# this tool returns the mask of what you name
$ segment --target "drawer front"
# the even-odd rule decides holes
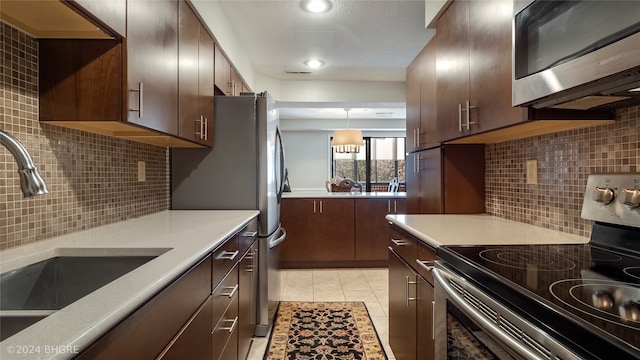
[[[238,315],[238,298],[236,295],[212,333],[213,351],[213,359],[219,359],[225,348],[225,344],[227,344],[233,336],[237,336],[237,328],[239,320]],[[236,348],[237,346],[237,339],[235,339]]]
[[[433,286],[434,286],[434,279],[431,271],[433,268],[435,260],[437,260],[436,250],[420,242],[417,247],[417,256],[415,264],[419,274]]]
[[[393,231],[392,236],[389,241],[389,247],[402,258],[405,262],[409,263],[412,267],[416,268],[415,260],[417,257],[417,240],[413,237],[399,231]],[[391,229],[396,230],[393,225]]]
[[[144,305],[117,325],[79,355],[77,359],[151,359],[157,357],[161,352],[207,298],[211,292],[211,257],[209,256],[192,268]]]
[[[212,288],[216,288],[220,282],[237,262],[240,258],[241,254],[238,248],[238,235],[235,235],[230,238],[219,248],[213,253],[212,276]]]
[[[229,305],[237,296],[239,290],[238,273],[238,268],[236,265],[227,276],[213,292],[213,318],[214,324],[217,324],[220,319],[229,306]]]
[[[241,230],[239,231],[238,238],[238,245],[240,254],[244,254],[255,240],[257,240],[258,236],[258,225],[257,218],[255,218]]]

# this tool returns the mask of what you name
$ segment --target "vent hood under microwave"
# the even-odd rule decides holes
[[[640,104],[640,1],[595,1],[591,0],[558,2],[538,0],[514,0],[513,43],[513,87],[512,98],[514,106],[529,106],[537,109],[552,108],[580,110],[621,108]]]

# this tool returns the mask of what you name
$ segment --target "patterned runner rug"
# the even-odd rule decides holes
[[[387,358],[364,303],[360,302],[281,302],[278,311],[264,359],[271,360],[386,360]]]

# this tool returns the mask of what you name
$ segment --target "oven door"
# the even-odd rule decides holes
[[[443,262],[437,262],[433,273],[435,280],[435,345],[435,360],[478,359],[553,359],[557,357],[564,360],[579,359],[575,354],[551,338],[543,331],[529,323],[458,275]]]

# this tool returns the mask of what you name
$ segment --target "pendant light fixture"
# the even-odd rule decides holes
[[[362,133],[360,130],[350,130],[348,122],[350,108],[345,108],[346,114],[346,122],[347,128],[343,130],[336,130],[333,135],[331,146],[334,148],[337,153],[359,153],[361,147],[364,143]]]

